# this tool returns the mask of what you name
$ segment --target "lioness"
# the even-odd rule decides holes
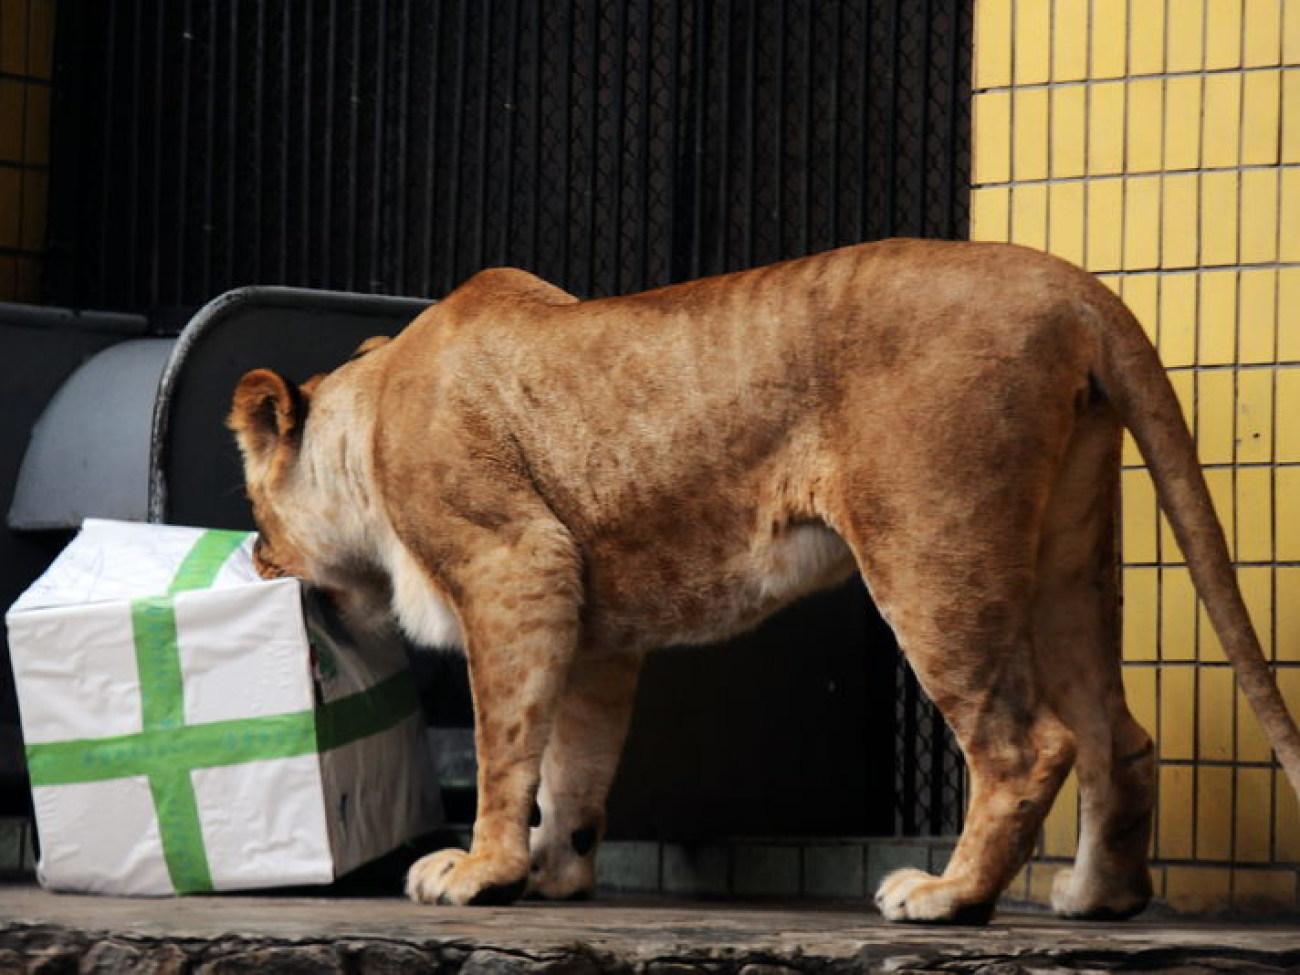
[[[644,652],[660,646],[718,642],[806,594],[860,571],[919,679],[957,735],[970,771],[966,828],[943,876],[902,869],[884,880],[875,901],[890,920],[982,923],[1026,857],[1064,775],[1077,763],[1082,801],[1077,865],[1056,877],[1052,904],[1066,917],[1115,918],[1139,912],[1152,894],[1147,862],[1155,777],[1153,742],[1128,711],[1122,693],[1115,535],[1121,428],[1133,431],[1221,642],[1292,783],[1300,791],[1300,739],[1259,650],[1178,403],[1154,350],[1123,303],[1085,271],[1043,254],[1007,245],[891,240],[629,296],[583,302],[519,269],[486,270],[430,308],[392,341],[371,340],[351,362],[300,389],[268,370],[252,371],[237,385],[230,420],[244,458],[263,574],[293,573],[332,592],[355,620],[394,619],[417,642],[465,647],[477,719],[478,809],[470,852],[440,850],[413,865],[406,888],[418,902],[505,903],[526,892],[562,898],[591,892],[597,842]],[[536,798],[542,822],[529,833]]]

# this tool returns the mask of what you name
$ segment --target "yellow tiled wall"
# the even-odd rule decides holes
[[[1133,308],[1158,346],[1195,432],[1210,486],[1236,557],[1246,598],[1294,713],[1300,713],[1300,0],[976,0],[972,237],[1020,242],[1053,251],[1094,271]],[[1193,910],[1296,905],[1300,857],[1300,809],[1279,772],[1196,601],[1183,559],[1159,513],[1150,482],[1131,444],[1126,451],[1122,488],[1126,682],[1133,711],[1158,740],[1161,792],[1154,841],[1157,889],[1172,906]],[[1045,827],[1040,856],[1014,893],[1042,900],[1059,861],[1072,855],[1077,832],[1076,791],[1071,781]]]
[[[35,301],[39,296],[40,265],[44,249],[49,156],[49,128],[55,9],[55,0],[0,0],[0,301]]]

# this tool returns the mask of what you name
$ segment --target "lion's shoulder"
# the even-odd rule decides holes
[[[545,305],[567,305],[577,303],[579,298],[527,271],[512,267],[495,267],[479,271],[448,295],[443,303],[447,305],[463,305],[471,307],[505,303],[509,304],[534,303]]]

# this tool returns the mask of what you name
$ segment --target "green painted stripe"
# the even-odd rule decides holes
[[[188,768],[175,768],[150,774],[149,782],[157,814],[164,857],[173,886],[178,893],[205,893],[214,889],[202,833],[196,796]]]
[[[183,560],[168,590],[172,594],[185,591],[210,587],[224,564],[247,539],[251,533],[225,530],[207,530],[199,538]]]

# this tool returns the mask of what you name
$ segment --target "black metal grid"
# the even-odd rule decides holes
[[[46,296],[61,303],[138,310],[194,304],[238,284],[269,283],[420,295],[442,294],[481,266],[522,264],[584,295],[618,293],[895,234],[953,237],[966,232],[970,10],[957,0],[844,2],[675,0],[435,2],[431,0],[107,0],[61,6],[56,204]]]
[[[583,296],[620,293],[885,236],[964,237],[967,227],[971,10],[964,0],[193,0],[102,0],[60,4],[52,207],[44,297],[63,305],[149,312],[194,306],[240,284],[280,284],[388,294],[438,296],[486,265],[521,265]],[[878,678],[898,686],[897,823],[904,833],[954,831],[961,814],[961,761],[904,665],[885,662]]]

